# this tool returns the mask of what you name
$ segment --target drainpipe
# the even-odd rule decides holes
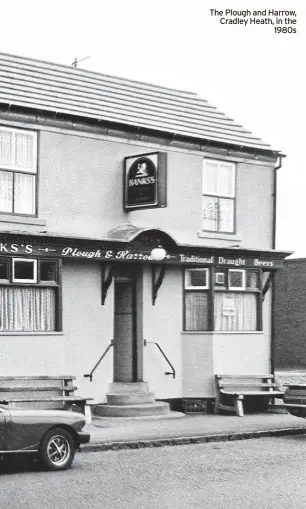
[[[276,162],[276,166],[274,168],[274,174],[273,193],[272,195],[273,199],[273,212],[272,239],[272,249],[275,249],[276,245],[276,219],[277,199],[277,170],[281,168],[282,166],[282,158],[285,156],[279,156]]]
[[[271,344],[270,355],[271,373],[274,374],[275,368],[274,356],[275,348],[275,273],[271,272],[271,328]],[[282,158],[283,156],[279,156],[277,160],[274,169],[273,195],[273,215],[272,222],[273,220],[272,229],[272,249],[276,249],[276,222],[277,200],[277,172],[282,166]]]

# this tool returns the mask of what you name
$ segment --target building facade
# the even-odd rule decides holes
[[[271,371],[271,325],[272,291],[267,287],[287,254],[275,251],[276,171],[280,165],[281,155],[196,95],[25,58],[0,54],[0,353],[2,375],[42,375],[71,374],[76,376],[80,393],[103,403],[108,393],[127,384],[147,384],[156,399],[213,398],[215,373],[265,373]],[[106,354],[90,379],[86,377],[107,349]]]

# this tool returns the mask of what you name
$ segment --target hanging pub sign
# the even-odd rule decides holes
[[[163,207],[166,207],[166,153],[156,152],[124,158],[124,209],[129,210]]]

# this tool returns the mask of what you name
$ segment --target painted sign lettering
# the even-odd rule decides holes
[[[189,263],[200,264],[198,263],[212,265],[215,263],[215,260],[213,256],[209,257],[205,257],[191,256],[180,255],[180,261],[183,263]]]
[[[0,243],[0,254],[27,254],[31,254],[33,251],[33,246],[30,244],[23,243],[21,244],[6,242],[5,243],[1,242]]]
[[[245,266],[246,266],[246,259],[240,258],[241,257],[233,259],[222,257],[218,257],[218,265],[232,265],[236,267]]]
[[[101,258],[102,254],[100,250],[88,251],[75,248],[76,249],[74,249],[70,247],[66,247],[64,248],[63,248],[61,253],[63,257],[68,256],[82,258],[87,258],[91,259],[92,258]]]
[[[69,245],[61,244],[52,244],[40,242],[15,242],[5,241],[0,243],[0,256],[30,256],[64,258],[73,258],[82,259],[121,262],[135,261],[142,262],[153,262],[150,251],[126,249],[109,249],[106,243],[96,241],[95,247],[84,247],[73,242]],[[243,257],[234,257],[196,254],[192,253],[185,254],[179,253],[168,253],[162,263],[171,264],[176,264],[188,266],[225,266],[228,268],[260,268],[268,270],[282,266],[282,260],[265,258]]]

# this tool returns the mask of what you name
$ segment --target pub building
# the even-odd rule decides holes
[[[260,374],[273,371],[273,339],[272,334],[273,278],[287,254],[275,250],[276,177],[283,155],[195,94],[100,74],[86,70],[0,53],[0,342],[1,376],[74,375],[80,396],[93,398],[97,414],[119,416],[165,414],[185,401],[213,402],[215,396],[214,377],[215,373]]]

